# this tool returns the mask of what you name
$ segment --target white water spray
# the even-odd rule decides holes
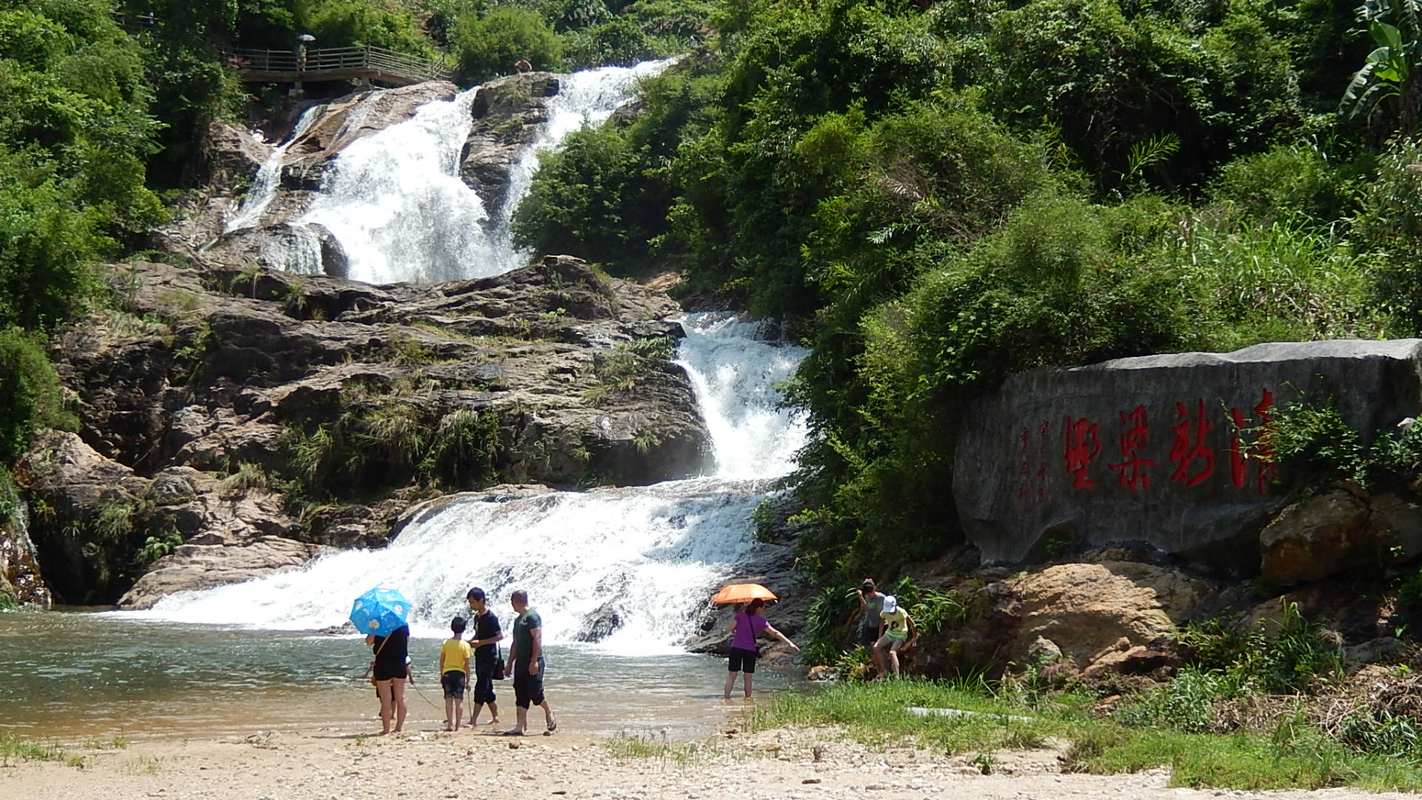
[[[780,408],[776,386],[789,375],[806,351],[756,340],[757,327],[727,315],[690,315],[679,355],[690,375],[712,436],[717,465],[712,476],[645,487],[550,493],[496,502],[465,498],[420,516],[387,548],[341,552],[316,559],[305,568],[241,584],[170,596],[145,615],[190,623],[231,623],[282,629],[319,629],[343,624],[353,597],[380,582],[398,586],[414,604],[412,628],[416,635],[441,636],[449,618],[464,609],[463,593],[476,584],[500,599],[514,588],[526,588],[542,614],[549,643],[568,643],[614,628],[605,644],[624,654],[674,650],[687,638],[710,593],[751,549],[752,513],[769,486],[763,479],[781,476],[793,468],[795,451],[806,438],[804,418]]]
[[[503,272],[527,265],[531,254],[516,248],[513,242],[512,220],[518,206],[527,195],[539,166],[542,154],[559,149],[570,134],[586,126],[597,126],[607,121],[615,111],[633,100],[640,80],[658,75],[673,63],[673,58],[639,63],[632,67],[607,67],[577,72],[560,78],[559,92],[548,101],[546,118],[532,141],[509,171],[509,188],[491,235],[502,257]]]
[[[315,105],[303,112],[289,136],[273,150],[256,175],[246,197],[233,217],[227,222],[224,232],[228,233],[252,227],[258,223],[275,196],[279,185],[286,152],[291,145],[302,137],[323,111],[325,106]]]
[[[434,282],[493,275],[503,271],[483,224],[488,217],[480,197],[459,178],[459,158],[472,123],[471,107],[477,88],[447,100],[434,101],[421,107],[412,118],[357,141],[338,156],[324,179],[323,187],[300,223],[321,223],[338,239],[347,254],[350,279],[376,284],[400,282]]]

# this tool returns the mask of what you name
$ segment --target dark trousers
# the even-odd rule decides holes
[[[544,672],[544,660],[540,656],[538,675],[529,675],[527,661],[520,661],[515,664],[513,682],[516,704],[519,708],[528,709],[532,705],[540,705],[545,701],[543,684]]]

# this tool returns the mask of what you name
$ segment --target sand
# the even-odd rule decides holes
[[[527,798],[735,798],[886,798],[952,798],[958,800],[1120,798],[1129,800],[1269,797],[1277,800],[1404,797],[1341,790],[1258,793],[1171,789],[1165,770],[1120,776],[1062,775],[1055,750],[994,754],[993,774],[984,775],[969,755],[952,757],[907,747],[873,748],[854,743],[830,729],[782,729],[747,734],[729,729],[716,736],[667,750],[653,746],[654,755],[629,755],[615,744],[562,730],[554,737],[535,736],[517,740],[469,730],[453,734],[424,729],[382,739],[327,728],[303,733],[269,732],[238,738],[144,740],[119,748],[69,750],[83,757],[83,767],[60,762],[28,762],[0,767],[0,797],[4,800],[49,800],[155,798],[205,800],[323,800],[485,798],[512,800]]]

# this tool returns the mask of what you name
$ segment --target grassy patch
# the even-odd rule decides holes
[[[628,735],[624,733],[605,741],[602,746],[614,757],[629,760],[653,760],[680,765],[688,765],[707,752],[708,745],[691,742],[672,742],[664,737],[642,736]]]
[[[64,761],[69,755],[56,743],[35,741],[10,733],[0,733],[0,766],[8,766],[19,762],[40,761]]]
[[[853,739],[870,746],[885,746],[907,740],[948,754],[990,754],[998,751],[1042,747],[1050,737],[1069,743],[1064,760],[1065,770],[1113,775],[1169,766],[1174,786],[1260,790],[1346,786],[1375,790],[1422,790],[1422,769],[1403,759],[1362,755],[1330,739],[1301,719],[1288,720],[1270,735],[1253,734],[1211,735],[1160,728],[1133,728],[1089,714],[1090,698],[1062,693],[1030,704],[992,693],[981,683],[948,684],[909,680],[869,684],[839,684],[814,693],[781,695],[773,705],[756,713],[756,727],[834,725]],[[952,709],[970,713],[956,716],[917,716],[907,711],[911,706]]]

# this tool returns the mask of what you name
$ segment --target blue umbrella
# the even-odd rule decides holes
[[[361,633],[385,636],[406,625],[410,609],[410,603],[398,590],[387,586],[379,586],[363,594],[355,600],[350,615],[350,620]]]

